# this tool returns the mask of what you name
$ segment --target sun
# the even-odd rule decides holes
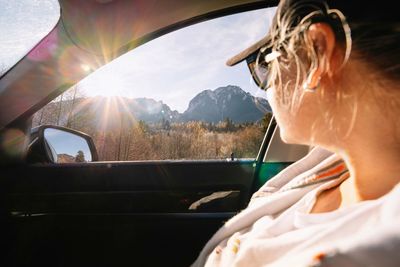
[[[97,71],[80,82],[79,86],[84,90],[87,96],[103,96],[107,97],[114,96],[121,96],[128,88],[126,83],[122,76],[117,73],[108,71]]]

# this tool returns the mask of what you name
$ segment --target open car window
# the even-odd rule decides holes
[[[57,0],[22,0],[14,1],[0,0],[0,63],[0,76],[6,72],[22,58],[51,31],[58,21],[60,16],[60,7]],[[32,60],[39,60],[35,55],[27,55]],[[45,45],[52,46],[51,42]]]
[[[271,116],[271,109],[266,99],[266,94],[255,85],[244,62],[232,68],[225,65],[226,60],[253,42],[263,37],[268,30],[269,25],[276,8],[268,8],[224,17],[201,23],[178,30],[151,41],[118,58],[90,75],[36,113],[33,120],[33,126],[48,124],[63,126],[87,133],[93,137],[101,161],[189,159],[255,158]],[[82,64],[81,68],[90,72],[91,66]]]

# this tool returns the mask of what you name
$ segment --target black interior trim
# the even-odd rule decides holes
[[[3,177],[1,187],[7,192],[5,201],[7,210],[24,214],[45,213],[85,213],[89,214],[98,213],[129,213],[180,212],[184,213],[203,212],[233,212],[244,208],[247,204],[252,193],[249,189],[252,183],[254,168],[254,161],[215,161],[196,161],[114,162],[101,162],[77,164],[66,164],[24,165],[17,167],[5,167],[1,172]],[[211,201],[206,201],[193,211],[191,205],[221,191],[230,193]]]
[[[276,117],[272,116],[270,123],[266,132],[262,143],[258,154],[256,160],[256,167],[255,169],[253,183],[250,189],[252,193],[253,192],[257,191],[259,186],[258,182],[260,173],[264,158],[271,140],[276,127],[277,127],[277,123],[275,118]]]

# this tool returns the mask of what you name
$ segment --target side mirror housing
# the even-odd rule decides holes
[[[91,137],[84,133],[64,127],[48,125],[42,125],[31,130],[31,142],[28,149],[27,162],[32,163],[77,163],[98,161],[98,155],[93,141]]]

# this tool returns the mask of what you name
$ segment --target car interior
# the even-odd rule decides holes
[[[234,14],[276,6],[279,1],[267,0],[221,0],[207,1],[195,0],[149,1],[127,0],[59,0],[60,17],[52,29],[17,62],[1,73],[0,84],[0,209],[2,253],[1,266],[115,266],[119,265],[140,266],[187,266],[191,264],[207,241],[226,221],[246,207],[253,193],[270,178],[309,152],[310,147],[286,144],[281,140],[276,122],[272,119],[265,133],[256,157],[243,159],[185,160],[101,161],[91,136],[86,133],[58,125],[41,125],[33,128],[32,122],[34,114],[69,88],[90,74],[81,68],[83,62],[94,67],[90,72],[158,37],[194,24]],[[82,144],[81,154],[86,156],[86,160],[60,164],[64,159],[57,152],[57,133],[65,144]],[[55,35],[57,40],[49,54],[47,45]],[[34,60],[29,56],[35,54],[43,55],[40,60]],[[62,56],[62,51],[69,51],[71,56]]]

